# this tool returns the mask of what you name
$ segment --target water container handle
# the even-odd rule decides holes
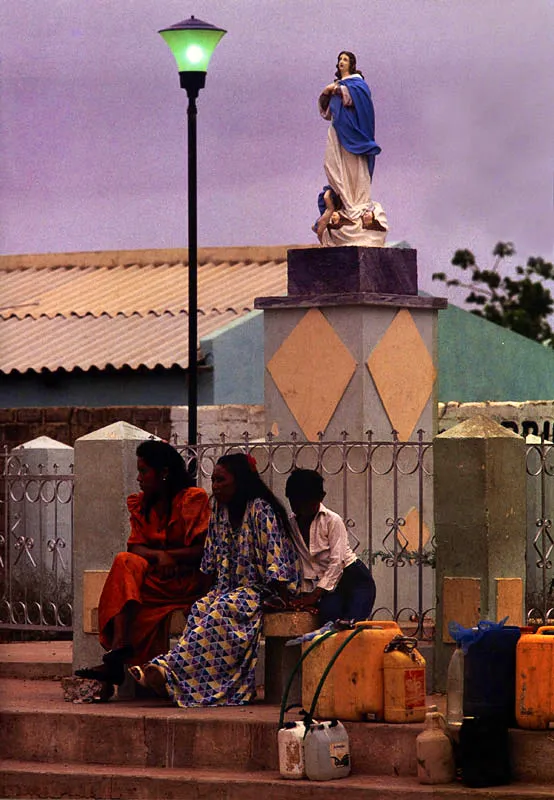
[[[536,632],[536,634],[548,635],[553,636],[554,634],[554,625],[546,625],[539,627]]]
[[[418,645],[418,640],[414,637],[405,636],[398,634],[385,646],[384,651],[386,653],[391,652],[395,650],[399,650],[407,655],[411,655]]]

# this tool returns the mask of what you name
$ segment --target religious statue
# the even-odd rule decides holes
[[[318,102],[320,112],[324,119],[330,120],[324,165],[328,183],[322,190],[318,198],[319,217],[312,228],[324,246],[358,245],[365,246],[384,246],[389,224],[382,206],[371,198],[371,184],[375,163],[375,157],[382,151],[374,138],[375,122],[371,92],[361,72],[357,71],[355,54],[342,50],[337,61],[336,80],[323,89]]]

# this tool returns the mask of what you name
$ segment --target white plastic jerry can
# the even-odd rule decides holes
[[[286,723],[278,732],[278,745],[279,767],[280,774],[283,778],[290,779],[301,779],[306,777],[305,767],[304,746],[304,734],[306,729],[304,723],[300,721],[291,722]]]
[[[348,776],[351,770],[351,761],[348,735],[343,725],[336,720],[311,724],[304,740],[305,773],[308,778],[315,781],[326,781]]]
[[[418,734],[416,738],[417,770],[419,782],[423,784],[441,784],[453,782],[455,776],[455,765],[451,740],[444,731],[446,724],[444,719],[435,706],[430,706],[426,714],[424,731]]]

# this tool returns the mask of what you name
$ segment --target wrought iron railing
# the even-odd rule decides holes
[[[365,441],[351,441],[346,433],[337,441],[304,442],[293,435],[285,441],[268,435],[265,441],[254,440],[245,433],[240,441],[228,441],[223,434],[218,442],[200,442],[194,453],[176,443],[187,459],[196,458],[198,483],[210,492],[212,471],[219,456],[237,450],[254,455],[260,474],[277,495],[284,498],[284,485],[289,474],[296,466],[317,469],[324,476],[327,493],[326,503],[344,517],[354,549],[373,571],[377,585],[377,605],[373,617],[398,620],[403,629],[423,639],[433,639],[435,619],[434,598],[435,541],[432,530],[432,445],[420,430],[417,441],[400,443],[394,431],[389,441],[375,440],[370,432]],[[0,449],[0,629],[71,631],[73,595],[72,557],[74,476],[71,470],[62,471],[55,465],[47,472],[40,468],[32,475],[21,457]],[[554,444],[544,441],[527,445],[526,464],[528,484],[527,619],[532,624],[554,624],[554,537],[551,525],[554,505]]]
[[[541,437],[540,442],[527,445],[526,460],[526,469],[528,477],[528,504],[527,587],[527,619],[529,624],[539,625],[554,624],[554,581],[553,560],[554,540],[552,530],[552,516],[554,508],[554,445]]]
[[[350,534],[352,546],[373,571],[377,586],[377,604],[373,617],[395,619],[402,624],[403,629],[421,638],[432,638],[434,634],[434,559],[435,545],[432,531],[432,443],[424,440],[424,432],[419,430],[417,441],[400,442],[394,430],[389,441],[375,440],[370,431],[364,441],[351,441],[345,431],[340,440],[307,442],[294,435],[284,441],[270,435],[263,441],[253,440],[245,433],[241,441],[228,441],[223,434],[218,442],[202,443],[192,452],[184,445],[175,444],[188,462],[196,461],[198,484],[211,491],[211,474],[218,458],[228,452],[245,452],[256,457],[258,471],[271,489],[283,498],[286,478],[297,467],[316,469],[324,476],[327,494],[326,503],[343,517]]]
[[[63,474],[55,463],[50,474],[39,464],[32,474],[22,456],[11,454],[4,448],[0,453],[0,628],[27,630],[72,631],[73,584],[72,565],[73,507],[73,473]]]

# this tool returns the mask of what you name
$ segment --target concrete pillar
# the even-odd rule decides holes
[[[478,415],[437,436],[434,441],[435,532],[437,553],[437,624],[435,654],[435,687],[440,692],[446,688],[446,670],[454,647],[448,633],[448,621],[455,621],[469,628],[482,619],[497,621],[508,615],[508,624],[523,625],[526,569],[526,491],[525,442],[523,438],[484,416]]]
[[[254,306],[264,310],[265,344],[265,401],[266,429],[285,439],[295,432],[299,440],[315,441],[321,431],[326,441],[339,440],[345,430],[349,441],[367,441],[367,431],[372,431],[374,441],[392,442],[391,430],[396,429],[400,441],[416,441],[418,429],[423,429],[429,442],[436,431],[437,314],[447,304],[444,299],[417,295],[417,266],[415,249],[350,247],[288,250],[288,296],[258,298]],[[347,476],[349,504],[346,514],[350,521],[352,534],[360,541],[359,553],[369,547],[383,551],[383,542],[390,527],[386,522],[392,517],[393,475],[374,462],[381,473],[371,509],[368,502],[368,473],[363,467],[363,456],[353,451],[348,455],[350,470],[336,470],[346,450],[326,451],[330,473],[339,473],[326,479],[327,504],[343,515],[343,482]],[[380,562],[373,568],[378,590],[376,605],[391,607],[391,569]],[[397,517],[405,520],[419,500],[417,478],[403,480]],[[414,596],[411,567],[404,567],[396,605],[401,608]],[[432,487],[429,479],[424,499],[426,528],[432,529]],[[306,451],[303,466],[313,466],[314,454]],[[282,493],[282,486],[275,484],[275,490]],[[370,523],[375,537],[371,542]]]
[[[79,438],[75,443],[74,553],[74,614],[73,669],[99,663],[103,653],[91,613],[103,584],[105,572],[110,569],[115,554],[125,549],[129,533],[129,517],[126,501],[128,495],[138,490],[136,479],[136,449],[140,442],[152,437],[149,433],[126,422],[118,422]]]

